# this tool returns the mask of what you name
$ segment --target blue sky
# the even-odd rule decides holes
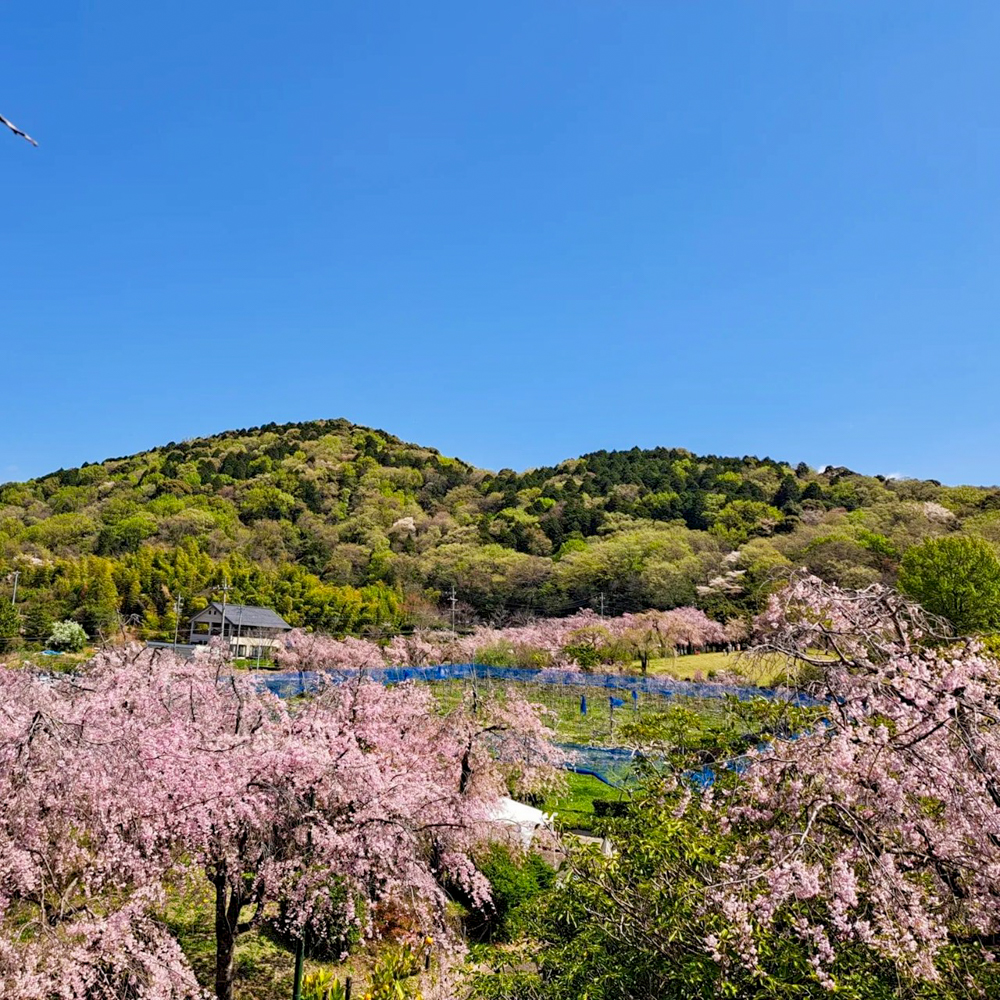
[[[0,112],[35,136],[40,148],[0,134],[1,399],[0,479],[15,479],[222,429],[341,415],[492,468],[528,468],[603,447],[682,446],[700,453],[753,454],[958,482],[997,483],[1000,274],[1000,4],[983,2],[576,0],[294,2],[7,3],[0,46]]]

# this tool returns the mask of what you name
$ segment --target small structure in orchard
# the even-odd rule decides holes
[[[293,628],[272,609],[263,607],[221,603],[214,600],[202,611],[192,617],[190,621],[189,643],[193,645],[208,643],[214,636],[229,640],[230,650],[233,656],[254,658],[269,657],[272,651],[280,645],[280,638]]]

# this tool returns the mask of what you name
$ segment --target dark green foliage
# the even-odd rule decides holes
[[[467,921],[467,929],[472,939],[499,942],[510,941],[524,929],[525,908],[554,883],[555,870],[535,853],[520,854],[499,843],[493,843],[476,861],[478,869],[489,880],[491,891],[491,903],[483,910],[473,909]]]
[[[0,597],[0,655],[15,648],[18,641],[22,626],[21,616],[16,608],[6,598]]]
[[[36,603],[22,607],[23,634],[28,641],[34,643],[41,643],[50,633],[56,617],[46,606]]]

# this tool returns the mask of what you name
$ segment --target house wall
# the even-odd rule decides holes
[[[209,608],[195,616],[190,625],[189,637],[192,642],[206,641],[211,635],[221,635],[222,612],[213,608]]]

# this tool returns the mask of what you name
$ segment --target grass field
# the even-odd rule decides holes
[[[62,653],[58,656],[43,656],[40,651],[17,650],[6,654],[0,654],[0,662],[13,669],[38,669],[53,673],[68,672],[76,669],[93,658],[96,652],[96,647],[87,647],[83,651],[74,653],[68,652]]]
[[[684,680],[691,680],[700,675],[701,679],[710,680],[712,674],[723,673],[738,674],[750,684],[767,687],[788,679],[789,663],[784,658],[777,656],[758,658],[738,653],[706,652],[674,657],[657,658],[649,660],[649,673],[672,676]],[[630,672],[640,672],[640,665],[637,660],[630,668]]]
[[[547,814],[555,814],[557,828],[564,830],[589,832],[593,830],[595,817],[593,804],[595,799],[618,799],[622,793],[589,775],[567,773],[563,788],[550,794],[545,800],[541,807]]]
[[[641,718],[645,713],[663,711],[668,705],[682,702],[695,710],[709,728],[716,728],[724,723],[724,703],[719,699],[666,698],[662,696],[641,693],[633,700],[631,688],[608,688],[601,686],[576,687],[486,680],[479,682],[480,691],[487,691],[493,686],[515,691],[530,702],[540,704],[548,714],[547,723],[555,732],[557,742],[596,746],[621,746],[618,731],[622,724]],[[444,710],[452,707],[472,689],[470,681],[446,681],[433,684],[434,695]],[[625,703],[613,708],[608,701],[613,697]],[[581,697],[586,699],[586,715],[581,710]]]

